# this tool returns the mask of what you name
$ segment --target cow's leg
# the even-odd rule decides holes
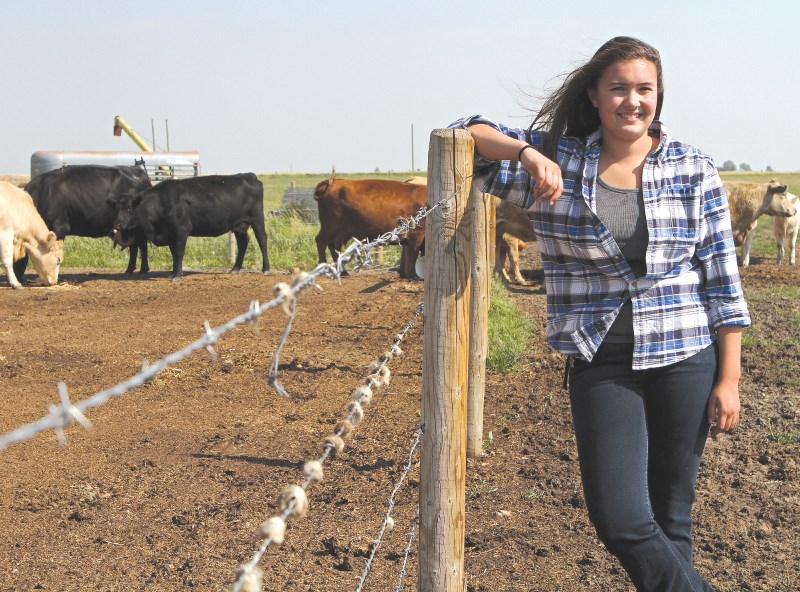
[[[241,270],[249,241],[249,236],[247,230],[234,230],[233,232],[236,239],[237,247],[237,256],[233,267],[230,271],[231,273],[240,271]]]
[[[401,259],[400,263],[401,277],[405,277],[411,279],[420,279],[416,272],[416,263],[422,247],[422,242],[425,236],[421,237],[412,235],[407,238],[401,248]]]
[[[14,263],[13,258],[14,254],[13,235],[9,233],[0,237],[0,260],[5,268],[9,282],[14,289],[21,289],[22,285],[17,278],[14,271]]]
[[[408,246],[406,242],[401,242],[401,252],[399,264],[399,277],[404,279],[408,279],[414,276],[413,271],[410,276],[408,270],[409,250]]]
[[[776,237],[777,251],[777,255],[776,259],[778,265],[782,265],[784,257],[784,237]]]
[[[182,264],[185,253],[185,250],[188,237],[178,237],[169,246],[172,256],[173,262],[171,278],[176,281],[182,277]]]
[[[494,273],[500,274],[505,281],[509,283],[513,282],[506,268],[506,259],[511,250],[505,234],[501,234],[501,236],[497,238],[495,248],[495,260]]]
[[[746,237],[743,242],[741,249],[741,264],[743,268],[749,266],[750,254],[755,233],[753,227],[748,233]]]
[[[13,262],[13,270],[17,279],[19,280],[23,279],[28,263],[28,257],[26,253],[22,258],[17,261]]]
[[[135,270],[138,253],[138,247],[137,242],[135,242],[129,246],[129,262],[125,272],[127,274],[133,274]]]
[[[262,272],[267,272],[270,268],[270,264],[268,254],[268,244],[267,235],[263,221],[261,225],[256,223],[252,227],[258,245],[262,255]]]
[[[317,245],[318,255],[318,263],[326,263],[326,248],[328,248],[328,241],[323,235],[322,231],[315,237],[315,241]]]
[[[789,241],[790,255],[789,254],[790,261],[790,265],[796,265],[796,248],[799,230],[795,228],[791,235],[791,240]]]
[[[521,284],[525,284],[525,280],[520,271],[519,256],[520,250],[526,246],[526,243],[513,237],[509,243],[509,257],[512,273],[515,283]]]
[[[147,274],[150,270],[149,266],[148,251],[148,245],[146,239],[142,239],[139,244],[141,256],[140,274]]]

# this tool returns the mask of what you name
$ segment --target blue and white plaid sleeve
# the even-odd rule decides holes
[[[716,167],[709,161],[706,166],[703,184],[703,206],[700,241],[696,253],[703,265],[705,273],[705,292],[709,309],[709,322],[714,329],[726,325],[750,326],[751,322],[740,279],[731,228],[731,220],[727,197]]]
[[[518,206],[526,208],[534,202],[531,192],[535,184],[527,171],[517,160],[487,160],[476,149],[474,165],[474,180],[482,191],[508,201]],[[531,133],[527,130],[518,128],[510,128],[504,125],[496,123],[480,115],[475,115],[468,117],[462,118],[452,123],[447,127],[454,128],[466,129],[471,125],[481,123],[488,125],[509,137],[527,142],[540,150],[542,146],[541,134],[536,132]]]

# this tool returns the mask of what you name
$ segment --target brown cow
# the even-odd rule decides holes
[[[519,207],[495,197],[496,217],[496,243],[494,272],[502,274],[506,281],[521,284],[526,283],[520,271],[519,262],[519,251],[527,246],[528,242],[536,241],[536,237],[525,209]],[[510,264],[511,277],[506,269],[506,256]]]
[[[750,253],[758,219],[763,214],[774,216],[789,217],[795,214],[796,209],[789,201],[787,194],[787,186],[778,184],[777,180],[773,179],[767,184],[760,183],[725,182],[724,186],[729,200],[733,236],[735,245],[741,247],[741,264],[744,268],[749,265]]]
[[[326,247],[330,252],[335,263],[346,242],[352,238],[372,240],[397,227],[399,219],[411,217],[427,202],[427,185],[380,179],[335,179],[335,171],[330,178],[318,184],[313,195],[318,204],[320,227],[316,240],[320,264],[326,262]],[[418,227],[408,233],[407,237],[401,241],[402,247],[399,273],[401,278],[416,278],[415,266],[424,238],[424,227]]]
[[[9,182],[0,182],[0,259],[6,270],[9,282],[14,289],[23,288],[13,271],[13,262],[22,258],[27,254],[32,262],[39,276],[46,285],[51,286],[57,283],[60,265],[63,258],[63,241],[57,239],[56,234],[48,229],[35,207],[29,194]]]

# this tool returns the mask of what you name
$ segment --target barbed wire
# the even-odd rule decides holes
[[[421,425],[416,432],[416,438],[408,455],[408,459],[404,470],[394,487],[387,503],[387,511],[379,533],[373,544],[370,555],[364,567],[359,584],[357,588],[357,592],[361,592],[371,568],[373,560],[376,554],[387,528],[392,529],[395,521],[390,517],[395,505],[394,499],[397,493],[402,486],[412,466],[414,453],[420,442],[424,429],[424,425]],[[391,528],[388,527],[391,523]]]
[[[345,445],[344,440],[352,435],[353,429],[362,421],[364,414],[363,407],[369,405],[373,398],[373,388],[377,390],[388,386],[391,374],[387,365],[390,360],[402,354],[401,344],[424,309],[421,302],[416,308],[412,318],[394,338],[391,347],[368,366],[369,373],[363,385],[355,389],[346,408],[348,412],[345,418],[336,424],[333,435],[327,436],[323,442],[323,452],[318,460],[305,462],[304,468],[305,478],[301,485],[290,485],[284,488],[278,498],[278,507],[281,513],[270,518],[261,524],[259,531],[262,541],[258,549],[250,560],[240,566],[231,592],[248,592],[261,590],[262,572],[256,567],[271,544],[282,544],[285,536],[286,522],[289,518],[300,518],[306,514],[308,507],[306,491],[312,482],[323,480],[322,465],[333,455],[342,453]],[[419,434],[415,446],[419,441]]]
[[[399,573],[398,580],[395,590],[395,592],[402,592],[402,583],[406,572],[406,568],[412,549],[417,527],[418,527],[420,518],[419,511],[419,503],[416,508],[415,516],[412,522],[412,526],[405,552],[402,565]]]

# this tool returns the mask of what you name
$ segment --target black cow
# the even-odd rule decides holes
[[[158,246],[169,246],[173,259],[172,279],[182,276],[182,264],[188,236],[218,236],[230,231],[234,233],[237,243],[237,257],[231,272],[240,271],[249,241],[248,227],[252,227],[262,254],[262,272],[269,270],[263,203],[263,185],[252,172],[234,175],[215,175],[164,181],[147,190],[122,196],[118,202],[118,215],[114,227],[113,239],[123,247],[133,244],[135,240],[146,240]]]
[[[152,186],[145,171],[140,166],[126,166],[74,165],[43,173],[33,178],[25,187],[46,225],[61,240],[70,235],[90,237],[110,237],[117,214],[116,207],[108,202],[125,193],[142,191]],[[146,241],[137,241],[131,246],[129,262],[126,274],[135,271],[138,249],[142,251],[141,274],[149,271]],[[21,279],[29,260],[25,257],[13,265],[16,275]]]

